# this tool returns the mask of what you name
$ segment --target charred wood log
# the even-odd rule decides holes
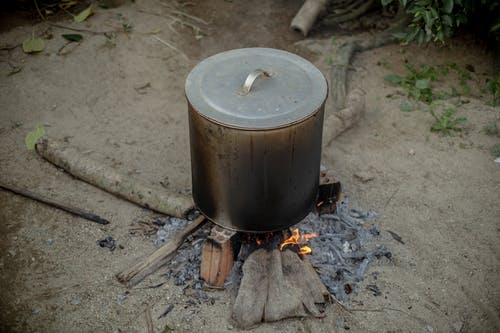
[[[116,275],[117,280],[130,288],[134,286],[144,279],[147,276],[153,273],[159,268],[167,263],[175,252],[182,244],[188,236],[202,226],[206,221],[205,216],[200,216],[188,225],[174,237],[147,257],[137,260],[135,264]]]
[[[270,322],[287,318],[311,316],[319,317],[323,316],[317,307],[318,303],[327,303],[330,299],[330,295],[312,267],[307,261],[302,261],[295,252],[287,250],[283,251],[277,249],[270,251],[259,249],[250,254],[243,266],[243,276],[233,309],[232,318],[238,327],[245,329],[255,326],[262,322]]]

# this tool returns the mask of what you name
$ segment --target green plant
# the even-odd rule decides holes
[[[419,101],[422,101],[426,103],[431,103],[436,97],[433,93],[431,85],[431,81],[436,81],[438,78],[436,71],[432,66],[422,65],[417,70],[413,65],[407,64],[406,67],[410,73],[404,77],[397,75],[389,75],[384,77],[384,80],[391,83],[398,84],[403,88],[408,95]]]
[[[484,133],[490,136],[493,136],[499,134],[499,130],[496,123],[494,122],[489,124],[488,124],[483,127],[483,129]]]
[[[397,33],[396,36],[405,42],[415,41],[419,44],[431,41],[438,41],[443,42],[452,35],[457,28],[469,22],[478,20],[480,25],[486,26],[485,32],[490,35],[496,34],[500,29],[500,2],[497,0],[381,0],[382,5],[386,6],[392,3],[397,3],[404,8],[406,12],[411,18],[411,22],[408,26],[408,32]]]
[[[500,157],[500,142],[499,144],[495,144],[490,150],[490,152],[495,158]]]
[[[447,108],[441,111],[438,116],[434,110],[434,107],[430,107],[430,112],[435,120],[434,124],[431,125],[431,131],[435,132],[439,132],[443,135],[452,135],[454,131],[459,131],[462,129],[458,126],[462,124],[466,121],[466,117],[456,117],[456,113],[457,113],[456,109],[452,108]]]
[[[486,83],[486,89],[492,96],[492,100],[488,103],[492,106],[496,106],[500,105],[500,76],[495,77],[497,78],[492,79],[488,79]]]

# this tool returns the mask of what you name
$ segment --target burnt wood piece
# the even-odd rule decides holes
[[[237,233],[219,226],[212,227],[211,233],[207,238],[204,243],[202,251],[200,274],[200,278],[205,281],[206,285],[213,288],[222,288],[234,264],[234,255],[231,239]]]
[[[103,225],[109,224],[109,221],[97,215],[74,206],[51,199],[44,197],[40,195],[24,189],[19,188],[15,186],[0,183],[0,188],[7,190],[14,193],[48,205],[62,210],[68,212],[72,214],[97,223]]]
[[[328,172],[322,172],[320,176],[320,182],[318,194],[317,206],[317,210],[319,214],[334,213],[336,209],[336,204],[341,198],[342,194],[342,190],[341,183],[332,175]]]
[[[319,318],[323,316],[315,304],[324,303],[330,300],[330,295],[312,267],[307,261],[302,261],[295,252],[289,250],[281,251],[277,249],[270,251],[259,249],[250,254],[243,266],[243,276],[233,309],[232,318],[237,326],[243,329],[247,329],[257,325],[262,322],[267,322],[296,317],[304,317],[309,314]]]
[[[154,272],[159,268],[167,263],[175,252],[188,236],[202,226],[206,221],[205,216],[200,216],[193,221],[171,239],[166,242],[163,246],[159,248],[150,255],[148,257],[137,260],[135,264],[116,275],[117,280],[130,288],[134,286],[146,277]]]

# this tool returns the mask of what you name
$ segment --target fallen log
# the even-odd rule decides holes
[[[194,206],[190,197],[173,192],[167,192],[159,186],[146,185],[139,180],[129,176],[120,174],[111,168],[90,159],[84,158],[82,153],[76,149],[58,141],[44,137],[37,142],[36,147],[37,153],[45,159],[55,165],[63,169],[75,177],[136,204],[161,213],[182,218],[184,218],[186,213]]]
[[[329,1],[327,0],[306,0],[303,5],[292,20],[290,26],[292,30],[299,32],[306,36],[319,15],[326,11],[326,6]]]
[[[0,188],[7,190],[14,193],[31,199],[62,210],[68,212],[72,214],[97,223],[103,225],[109,224],[109,221],[97,215],[77,207],[51,199],[44,197],[40,195],[24,189],[19,188],[13,185],[9,185],[0,183]]]
[[[250,254],[243,266],[243,276],[233,308],[232,319],[239,328],[246,329],[253,327],[262,322],[270,322],[288,318],[309,316],[323,317],[316,304],[325,303],[330,300],[330,295],[311,265],[306,261],[301,260],[295,252],[289,250],[281,251],[277,249],[270,251],[259,249]]]
[[[365,111],[365,94],[361,89],[357,88],[351,91],[347,97],[346,107],[338,112],[334,112],[325,118],[323,128],[323,145],[326,146],[330,144],[332,140],[356,124],[363,115]]]
[[[193,221],[166,243],[151,254],[145,258],[142,258],[136,261],[131,267],[126,269],[116,275],[117,280],[130,288],[136,285],[146,277],[154,272],[159,268],[167,263],[175,252],[182,244],[188,236],[202,226],[206,221],[205,216],[200,216]]]

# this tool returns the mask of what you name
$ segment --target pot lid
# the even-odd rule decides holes
[[[304,120],[316,112],[323,104],[327,96],[327,84],[324,76],[312,63],[294,54],[280,50],[268,48],[243,48],[220,53],[212,56],[199,63],[189,74],[186,80],[185,91],[188,100],[197,112],[209,119],[227,126],[246,129],[268,129],[282,127]]]

